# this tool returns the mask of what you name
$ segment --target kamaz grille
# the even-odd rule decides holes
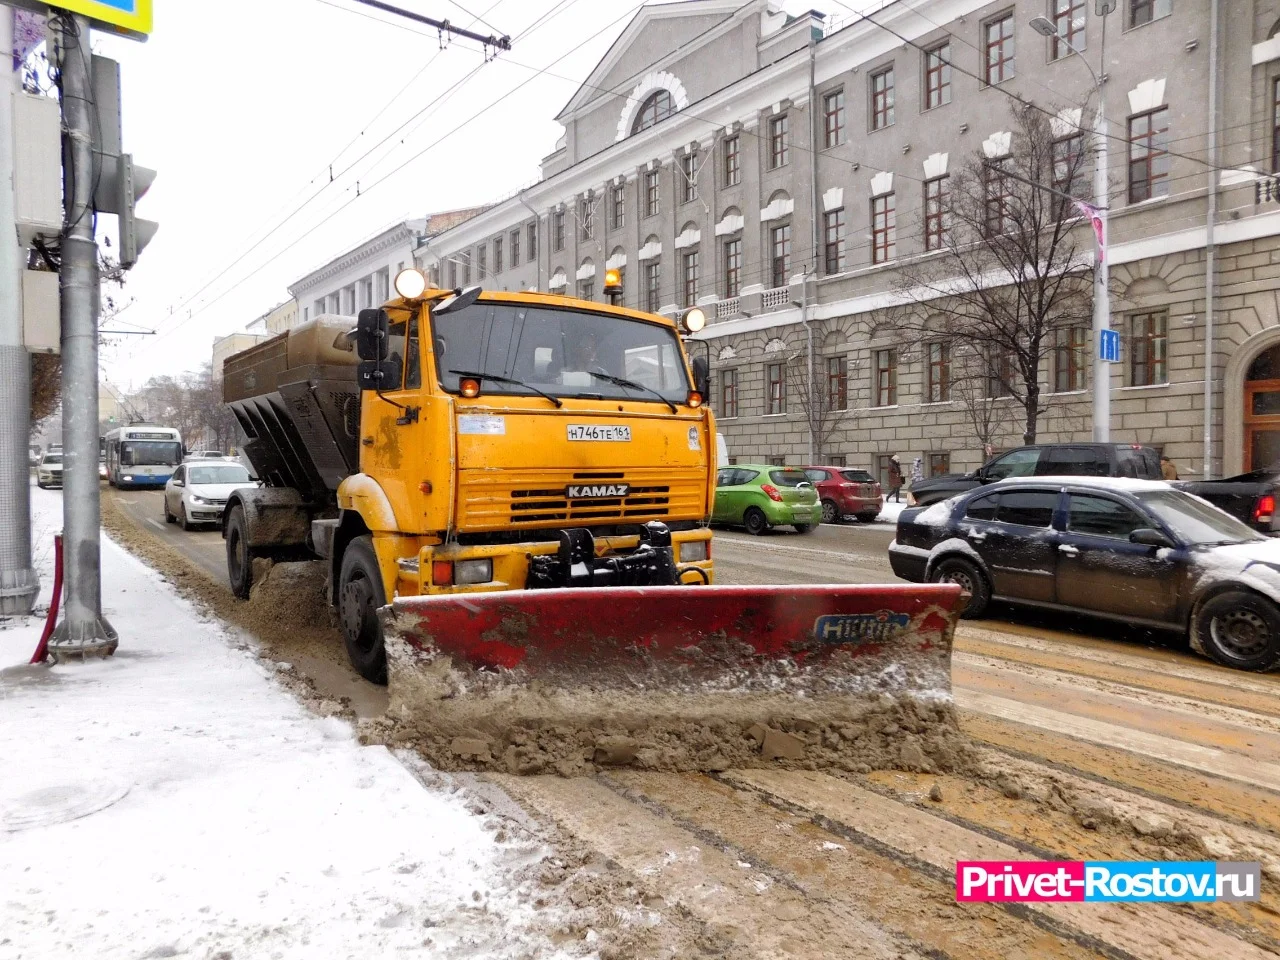
[[[621,518],[630,519],[667,516],[670,486],[632,487],[624,498],[577,498],[570,500],[564,496],[564,489],[512,490],[512,523],[523,523]],[[575,475],[575,479],[604,479],[599,475]]]

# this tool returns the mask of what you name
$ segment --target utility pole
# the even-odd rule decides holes
[[[78,14],[63,12],[58,17],[58,61],[64,134],[64,228],[60,239],[61,261],[60,273],[63,374],[63,492],[65,613],[48,646],[54,661],[112,655],[118,645],[118,635],[101,613],[100,513],[99,494],[98,325],[99,303],[98,247],[94,235],[95,144],[89,20]]]
[[[17,70],[11,56],[8,64],[0,69],[4,79],[0,86],[0,409],[5,413],[0,418],[0,615],[29,615],[40,587],[31,560],[30,519],[30,478],[27,464],[30,423],[30,358],[24,343],[22,303],[22,264],[15,223],[15,205],[13,189],[14,156],[13,95],[17,88]],[[13,14],[8,6],[0,7],[0,51],[13,51]]]
[[[1094,202],[1100,222],[1097,239],[1098,258],[1095,268],[1092,350],[1093,396],[1093,441],[1105,443],[1110,441],[1111,409],[1111,361],[1103,358],[1103,337],[1110,331],[1109,252],[1107,248],[1109,237],[1108,171],[1108,139],[1105,115],[1105,94],[1102,77],[1097,76],[1095,82],[1098,101],[1095,120]],[[1105,48],[1106,14],[1111,10],[1100,1],[1097,6],[1101,27],[1101,70],[1106,71]]]

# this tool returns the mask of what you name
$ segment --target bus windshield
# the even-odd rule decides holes
[[[150,441],[126,440],[121,443],[121,452],[120,461],[122,465],[138,466],[151,465],[177,465],[182,460],[181,444],[175,441]]]
[[[685,402],[690,388],[681,350],[674,330],[663,325],[605,314],[536,305],[487,303],[483,301],[433,319],[433,345],[441,383],[445,390],[457,392],[461,377],[455,371],[483,374],[518,383],[484,379],[481,391],[490,394],[532,395],[541,392],[555,396],[659,401]]]

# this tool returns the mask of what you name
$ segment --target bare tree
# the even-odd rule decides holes
[[[998,441],[1013,425],[1013,411],[1017,408],[1008,401],[1009,396],[1001,386],[1001,359],[962,349],[958,351],[952,368],[951,395],[963,408],[985,460],[998,445]]]
[[[818,368],[823,359],[815,356],[812,380],[812,390],[808,353],[803,351],[786,357],[785,372],[788,392],[798,401],[813,442],[813,456],[818,463],[824,462],[826,449],[848,414],[848,382],[847,373],[838,384],[832,381],[826,371]]]
[[[1060,129],[1039,109],[1022,103],[1013,108],[1008,152],[1000,157],[976,154],[949,178],[949,199],[942,208],[941,255],[923,262],[900,280],[897,291],[909,306],[898,328],[907,343],[941,343],[952,357],[962,345],[996,361],[988,375],[1021,407],[1024,443],[1034,443],[1043,406],[1040,373],[1043,362],[1052,355],[1054,330],[1060,325],[1089,320],[1092,302],[1092,239],[1069,195],[1083,193],[1086,138],[1078,128]]]

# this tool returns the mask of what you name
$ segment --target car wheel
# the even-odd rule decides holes
[[[762,511],[755,507],[751,507],[746,510],[744,514],[743,521],[747,532],[758,537],[767,531],[769,525],[767,519]]]
[[[176,519],[169,509],[168,506],[167,497],[162,500],[163,505],[164,519],[167,524],[171,524],[175,523]]]
[[[351,540],[343,554],[339,584],[339,615],[350,661],[360,675],[371,682],[385,685],[387,681],[387,666],[385,646],[377,611],[386,602],[381,574],[370,536],[366,535]]]
[[[813,524],[794,524],[793,526],[797,533],[804,535],[813,533],[817,528],[817,526]]]
[[[962,557],[949,557],[936,564],[929,577],[931,582],[940,583],[954,583],[960,586],[967,599],[962,598],[963,607],[961,616],[967,619],[976,619],[981,617],[990,602],[990,588],[984,573],[971,561]]]
[[[1216,662],[1229,667],[1245,670],[1268,670],[1280,662],[1280,610],[1269,600],[1248,591],[1228,591],[1212,597],[1201,605],[1197,613],[1194,626],[1203,649]]]
[[[879,517],[879,511],[875,513],[866,513],[858,514],[857,517],[858,521],[865,523],[872,523]]]
[[[822,523],[831,524],[838,524],[841,518],[841,514],[835,502],[830,500],[824,499],[822,502]]]
[[[180,528],[184,531],[188,531],[191,529],[191,525],[188,519],[184,504],[180,503],[178,509],[177,522]]]
[[[252,586],[253,573],[252,568],[253,557],[248,546],[247,529],[243,506],[237,503],[231,510],[227,519],[226,538],[226,549],[229,581],[233,594],[238,598],[244,600],[249,599]]]

